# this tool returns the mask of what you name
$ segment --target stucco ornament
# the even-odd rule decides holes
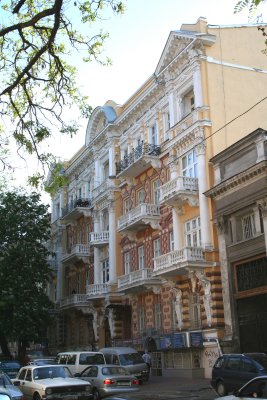
[[[172,290],[175,296],[175,301],[174,303],[177,320],[178,329],[181,331],[182,329],[182,292],[181,290],[177,288],[173,288]]]
[[[211,284],[209,279],[207,279],[204,273],[200,271],[196,271],[196,274],[198,278],[201,283],[204,290],[203,301],[207,319],[207,322],[208,326],[211,326]]]

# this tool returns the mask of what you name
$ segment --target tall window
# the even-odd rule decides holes
[[[124,274],[126,275],[130,273],[130,252],[126,252],[125,254],[124,252]]]
[[[124,210],[124,214],[127,214],[130,210],[130,198],[128,198],[124,200],[123,205]]]
[[[185,240],[186,246],[191,247],[201,247],[201,238],[200,221],[200,217],[198,217],[193,219],[186,222],[185,222],[184,226],[185,236]]]
[[[197,156],[196,151],[197,150],[193,149],[184,156],[182,158],[182,175],[188,177],[198,177],[197,160]]]
[[[170,128],[170,116],[169,112],[165,112],[163,116],[164,122],[163,121],[164,125],[164,141],[168,139],[168,132]]]
[[[109,259],[107,259],[102,262],[102,276],[103,282],[101,283],[107,283],[109,280]]]
[[[191,90],[191,91],[184,95],[182,101],[182,117],[184,117],[193,111],[195,107],[195,103],[193,90]]]
[[[242,225],[243,239],[245,240],[251,238],[255,235],[256,231],[255,227],[255,223],[254,214],[250,214],[243,216],[241,219]]]
[[[104,211],[102,217],[102,227],[103,231],[108,231],[109,229],[109,215],[107,211]]]
[[[105,181],[109,176],[109,162],[107,161],[103,166],[103,181]]]
[[[160,182],[158,178],[157,180],[153,182],[153,194],[154,204],[159,204],[160,192]]]
[[[139,270],[140,270],[145,268],[144,255],[144,247],[143,245],[138,247],[138,266]]]
[[[143,204],[145,201],[145,193],[144,189],[140,189],[142,190],[139,190],[137,194],[138,196],[138,204]]]
[[[151,142],[152,145],[158,145],[158,136],[157,125],[158,124],[154,123],[150,130]]]
[[[159,257],[161,253],[160,248],[160,238],[156,239],[153,242],[154,258],[158,257],[158,255]]]
[[[197,329],[201,328],[201,323],[200,304],[200,298],[198,293],[191,293],[190,298],[190,316],[191,328],[193,329]]]
[[[162,321],[161,307],[161,303],[155,303],[154,306],[154,325],[156,330],[160,330],[161,329]]]

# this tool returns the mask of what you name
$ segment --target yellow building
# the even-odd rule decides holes
[[[110,101],[95,109],[88,122],[85,145],[69,162],[64,172],[69,184],[52,197],[53,246],[56,250],[59,263],[57,286],[58,323],[50,333],[50,349],[57,350],[95,349],[110,345],[130,345],[141,351],[148,349],[152,356],[152,373],[171,373],[189,377],[210,376],[211,367],[222,348],[231,348],[237,343],[233,312],[229,305],[231,294],[225,275],[227,264],[225,260],[223,281],[221,274],[221,242],[217,234],[218,219],[214,218],[216,200],[212,190],[218,182],[216,156],[258,128],[267,129],[265,90],[267,83],[267,58],[261,51],[264,46],[264,41],[256,25],[232,26],[209,26],[204,18],[200,18],[195,25],[182,25],[180,30],[171,31],[154,73],[122,106]]]

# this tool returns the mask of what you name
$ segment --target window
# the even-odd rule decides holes
[[[154,303],[154,323],[156,331],[161,329],[162,320],[161,309],[161,305],[160,303],[156,303],[155,305]]]
[[[150,144],[154,145],[158,145],[158,134],[157,127],[156,123],[151,127],[150,132],[150,138],[151,142]]]
[[[201,322],[200,303],[200,297],[198,293],[191,293],[190,298],[190,316],[191,328],[193,329],[197,329],[201,328]]]
[[[109,176],[109,162],[106,162],[103,166],[103,181],[105,181]]]
[[[198,217],[193,219],[186,222],[185,222],[184,226],[185,236],[185,242],[187,247],[201,247],[201,238],[200,221],[200,217]]]
[[[158,178],[157,180],[153,182],[153,196],[154,204],[159,204],[160,192],[160,182]]]
[[[164,121],[163,120],[164,128],[164,141],[168,140],[169,136],[168,138],[168,131],[170,128],[170,116],[169,112],[165,112],[167,113],[164,113],[163,117]]]
[[[153,241],[154,259],[155,258],[159,256],[160,256],[161,253],[160,248],[160,240],[159,238]]]
[[[128,198],[124,200],[123,204],[123,208],[124,214],[127,214],[130,210],[130,198]]]
[[[125,254],[124,252],[124,274],[126,275],[130,273],[130,252],[126,252]]]
[[[174,251],[174,234],[172,230],[169,234],[169,246],[170,252],[173,251]]]
[[[251,238],[255,235],[256,230],[255,229],[255,223],[254,214],[248,214],[250,215],[246,215],[241,218],[242,227],[243,237],[244,240]]]
[[[138,317],[139,331],[142,332],[144,330],[145,326],[145,311],[144,307],[139,307],[138,310]]]
[[[102,276],[103,282],[101,283],[105,283],[109,281],[109,260],[107,259],[102,262]]]
[[[103,211],[102,220],[102,225],[103,231],[109,231],[109,215],[107,211],[105,211],[104,213]]]
[[[143,204],[145,201],[145,193],[144,189],[140,189],[142,190],[139,190],[137,194],[138,198],[138,204]]]
[[[193,150],[189,152],[184,156],[182,158],[182,175],[186,177],[198,177],[197,160],[197,156],[196,151],[194,148]]]
[[[184,117],[186,116],[193,111],[195,107],[195,103],[193,90],[191,90],[191,91],[184,95],[182,101],[182,117]]]
[[[144,269],[145,265],[144,264],[144,246],[139,246],[138,249],[138,266],[139,270]]]

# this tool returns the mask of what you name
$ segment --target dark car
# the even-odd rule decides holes
[[[14,378],[17,374],[21,367],[21,365],[18,361],[8,360],[0,360],[0,371],[5,372],[10,378]]]
[[[251,379],[255,377],[267,374],[267,355],[264,353],[245,353],[243,354],[226,354],[218,358],[215,363],[212,370],[212,375],[211,386],[215,389],[219,396],[224,396],[231,392],[235,391]]]

